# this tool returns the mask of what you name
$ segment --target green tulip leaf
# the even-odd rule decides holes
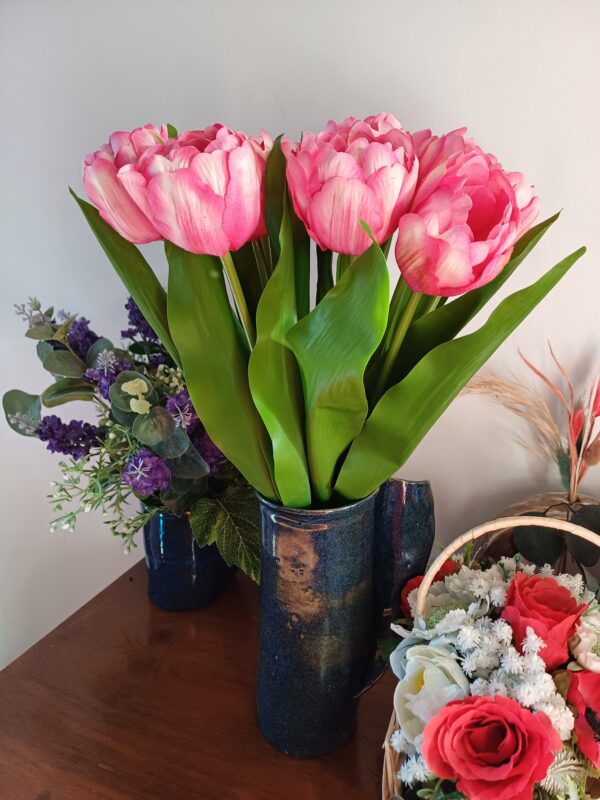
[[[94,384],[82,378],[63,378],[50,385],[42,394],[41,398],[44,405],[49,408],[55,407],[73,401],[92,401],[96,395]]]
[[[209,435],[222,452],[233,462],[252,485],[264,495],[273,499],[276,495],[270,470],[270,444],[265,428],[252,400],[248,380],[247,354],[229,302],[221,264],[216,257],[192,254],[166,242],[165,248],[169,265],[168,313],[170,325],[181,356],[187,385],[193,404]]]
[[[86,368],[85,363],[79,358],[68,350],[54,350],[48,352],[43,362],[43,367],[49,372],[57,377],[82,378]]]
[[[290,217],[286,207],[281,228],[281,244],[279,261],[262,295],[257,311],[257,339],[249,361],[248,375],[253,399],[271,438],[273,450],[274,478],[279,497],[284,505],[290,507],[305,507],[311,504],[311,490],[304,444],[304,414],[302,389],[298,367],[293,353],[283,342],[287,332],[297,321],[295,292],[293,243]]]
[[[305,405],[307,450],[312,484],[319,501],[327,501],[331,498],[334,474],[338,460],[362,428],[368,409],[363,379],[366,366],[384,334],[387,321],[389,296],[389,280],[386,260],[378,244],[374,242],[368,250],[355,260],[338,282],[312,311],[287,332],[285,340],[296,356],[301,372]]]
[[[70,189],[71,194],[79,206],[89,225],[113,266],[143,315],[164,345],[176,364],[181,365],[179,356],[168,327],[166,293],[150,266],[136,246],[123,238],[107,223],[103,220],[95,207],[80,198]]]
[[[147,446],[153,448],[158,444],[168,439],[174,434],[176,426],[175,421],[166,409],[160,406],[156,406],[151,408],[147,414],[137,416],[132,426],[132,434],[138,441]]]
[[[287,193],[286,168],[286,160],[281,148],[281,134],[275,140],[268,157],[265,172],[265,194],[266,198],[265,217],[272,252],[276,261],[280,258],[280,231],[283,219],[284,203]],[[308,313],[310,306],[310,239],[304,226],[290,206],[289,210],[294,246],[294,264],[297,314],[300,320]]]
[[[425,355],[402,381],[389,389],[379,401],[352,445],[342,466],[335,488],[346,499],[358,499],[367,496],[402,466],[428,431],[464,386],[499,346],[515,329],[586,251],[582,247],[559,263],[532,285],[513,294],[500,303],[483,326],[473,333],[439,345]]]
[[[14,389],[5,393],[3,397],[3,407],[7,422],[13,431],[25,436],[36,436],[35,432],[41,420],[41,398],[36,395],[32,395],[19,390]]]

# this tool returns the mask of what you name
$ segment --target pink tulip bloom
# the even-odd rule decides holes
[[[102,218],[127,240],[136,243],[144,243],[160,239],[161,235],[153,225],[151,212],[145,197],[145,183],[132,167],[144,153],[162,150],[169,140],[166,125],[159,128],[149,124],[132,132],[116,131],[110,136],[109,143],[85,158],[83,169],[83,183],[90,201],[97,207]]]
[[[287,160],[287,180],[296,213],[304,223],[310,235],[321,248],[351,255],[360,255],[372,242],[359,223],[366,221],[379,244],[389,238],[397,227],[398,220],[411,201],[416,184],[418,165],[411,136],[391,114],[380,114],[361,120],[350,116],[340,123],[330,121],[323,132],[316,134],[307,132],[296,145],[284,139],[283,147]]]
[[[434,136],[427,130],[413,136],[419,163],[419,173],[416,191],[409,211],[399,219],[396,259],[402,274],[412,290],[434,296],[453,296],[472,290],[489,282],[499,274],[510,258],[515,242],[531,225],[538,212],[538,200],[521,173],[505,172],[494,156],[486,153],[465,136],[465,128],[440,137]]]
[[[164,238],[190,252],[223,256],[230,250],[237,250],[248,241],[265,235],[263,178],[267,156],[273,141],[266,135],[250,138],[219,125],[213,125],[203,130],[183,132],[176,140],[163,138],[153,146],[135,149],[136,142],[125,141],[116,152],[113,147],[110,157],[105,149],[94,155],[92,166],[96,172],[83,178],[88,194],[106,220],[122,235],[130,241],[141,242]],[[92,181],[105,168],[103,162],[109,160],[111,167],[111,192],[99,196]]]

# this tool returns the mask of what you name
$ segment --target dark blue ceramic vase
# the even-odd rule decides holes
[[[177,516],[162,511],[151,518],[144,528],[144,541],[148,574],[148,589],[150,601],[168,611],[182,611],[202,608],[212,603],[223,590],[235,570],[227,566],[215,545],[200,548],[195,542],[187,516]]]
[[[385,614],[389,628],[389,610],[397,582],[402,582],[402,571],[410,572],[426,565],[433,540],[433,505],[428,483],[393,482],[368,498],[348,506],[329,510],[298,510],[283,508],[259,497],[262,519],[262,564],[260,649],[257,685],[258,724],[265,738],[281,752],[304,758],[322,755],[344,744],[355,728],[359,696],[380,674],[375,662],[377,640]],[[397,509],[398,502],[404,505],[402,512]]]
[[[410,481],[393,478],[382,485],[377,496],[375,511],[375,576],[376,612],[378,620],[378,638],[384,638],[389,634],[389,624],[400,616],[400,601],[401,589],[409,579],[425,572],[435,537],[435,520],[433,495],[428,481]]]

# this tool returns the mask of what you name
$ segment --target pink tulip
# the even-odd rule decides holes
[[[310,235],[321,248],[351,255],[360,255],[372,242],[359,223],[365,221],[380,244],[390,237],[397,226],[399,217],[409,205],[415,188],[418,166],[411,135],[403,129],[397,119],[389,114],[380,114],[361,120],[350,116],[341,123],[330,121],[323,132],[316,134],[306,132],[298,145],[284,140],[283,147],[287,160],[287,180],[297,215],[302,219]]]
[[[160,239],[161,235],[155,228],[145,195],[145,182],[132,166],[146,153],[163,149],[169,140],[166,127],[157,128],[149,124],[130,132],[117,131],[110,136],[109,143],[85,158],[83,169],[83,183],[90,201],[97,207],[102,218],[127,240],[136,243],[144,243]]]
[[[489,282],[499,274],[510,258],[515,242],[531,225],[538,212],[538,200],[521,173],[506,173],[494,156],[483,152],[461,129],[441,137],[433,136],[426,130],[413,136],[419,162],[419,173],[417,187],[409,212],[399,219],[396,259],[402,274],[412,290],[434,296],[453,296],[472,290]]]
[[[263,178],[267,154],[273,142],[265,133],[260,137],[248,138],[242,133],[233,132],[221,125],[214,125],[203,130],[183,132],[176,140],[164,138],[153,146],[135,149],[134,134],[115,151],[113,146],[109,158],[105,149],[95,154],[91,166],[93,173],[83,175],[89,197],[98,207],[105,220],[130,241],[141,242],[164,238],[191,252],[221,256],[265,234]],[[111,167],[110,191],[100,196],[95,187],[108,159]]]

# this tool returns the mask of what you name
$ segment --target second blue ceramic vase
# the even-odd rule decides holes
[[[213,602],[224,589],[235,570],[227,566],[215,545],[200,548],[195,542],[187,516],[177,516],[161,511],[151,518],[144,528],[144,541],[148,574],[148,591],[151,602],[168,611],[182,611],[203,608]]]

